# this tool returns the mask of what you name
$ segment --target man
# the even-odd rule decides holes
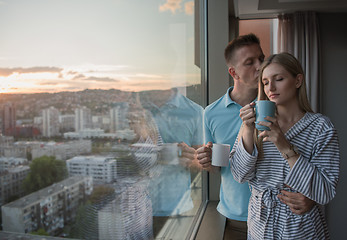
[[[203,135],[201,131],[202,122],[203,108],[185,96],[181,94],[177,88],[171,89],[145,92],[140,96],[142,106],[151,113],[156,124],[162,141],[161,149],[158,158],[158,165],[160,170],[156,172],[149,185],[149,190],[153,208],[153,221],[154,237],[161,238],[158,234],[166,220],[187,214],[194,208],[191,192],[191,184],[193,176],[190,170],[196,170],[200,166],[197,162],[195,149],[203,144]]]
[[[258,37],[253,34],[240,36],[229,43],[225,50],[225,58],[229,74],[234,78],[234,86],[228,89],[226,94],[205,108],[204,121],[205,141],[207,144],[197,150],[197,158],[204,169],[210,170],[214,170],[218,167],[211,166],[212,143],[220,143],[229,144],[233,146],[240,128],[242,121],[239,116],[241,108],[247,104],[255,100],[257,93],[259,68],[264,59],[264,55],[262,51]],[[235,181],[231,173],[230,167],[220,167],[221,178],[220,195],[220,201],[216,209],[227,218],[224,239],[247,239],[247,225],[248,205],[250,194],[248,183],[242,184]],[[293,212],[297,214],[302,214],[307,211],[312,207],[313,202],[300,194],[283,191],[279,198],[290,207]]]

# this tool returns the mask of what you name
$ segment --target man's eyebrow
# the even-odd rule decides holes
[[[250,57],[246,58],[243,62],[246,62],[250,60],[252,60],[256,57]]]

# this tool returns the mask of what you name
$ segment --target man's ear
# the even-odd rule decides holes
[[[295,84],[296,88],[298,88],[302,85],[303,81],[303,76],[304,78],[303,74],[298,74],[296,77],[296,83]]]
[[[238,79],[238,75],[236,74],[235,70],[236,69],[232,66],[228,68],[228,71],[231,76],[235,79]]]

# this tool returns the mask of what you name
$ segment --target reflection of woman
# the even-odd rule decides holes
[[[248,181],[252,189],[252,193],[249,205],[248,228],[248,239],[328,239],[329,235],[324,215],[321,208],[318,204],[324,205],[334,198],[339,175],[339,163],[340,159],[337,132],[329,119],[321,114],[312,113],[306,94],[304,74],[300,63],[288,52],[270,56],[263,64],[260,73],[258,100],[268,99],[276,103],[278,113],[275,118],[267,117],[270,122],[261,122],[261,125],[268,126],[271,131],[256,132],[254,125],[255,118],[254,109],[254,103],[248,104],[240,110],[243,125],[239,138],[231,154],[232,158],[232,165],[231,169],[235,179],[240,182]],[[280,201],[281,195],[281,190],[299,192],[317,203],[309,212],[303,215],[297,215],[291,211],[289,207]]]
[[[100,227],[99,239],[135,239],[144,240],[153,239],[152,202],[149,195],[148,189],[150,179],[158,174],[157,156],[158,152],[158,148],[162,143],[156,124],[150,112],[142,108],[141,103],[137,100],[129,105],[128,119],[130,127],[136,135],[135,143],[131,144],[127,156],[118,167],[123,167],[117,172],[127,172],[121,176],[118,176],[117,181],[113,184],[115,191],[114,199],[104,207],[99,214],[99,219],[104,219],[103,223]]]

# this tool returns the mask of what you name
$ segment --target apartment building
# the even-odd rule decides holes
[[[66,161],[67,168],[70,176],[89,176],[93,178],[93,182],[101,184],[114,182],[113,181],[116,179],[117,175],[116,171],[117,167],[117,162],[114,157],[94,156],[76,156]]]
[[[30,172],[30,168],[31,167],[22,165],[7,167],[3,166],[8,165],[9,161],[8,160],[5,164],[3,158],[1,158],[0,161],[1,164],[0,169],[0,206],[8,202],[11,197],[19,196],[23,196],[24,192],[23,191],[22,185],[24,180],[29,173]]]
[[[40,144],[40,146],[37,146],[31,150],[32,155],[32,159],[34,159],[45,155],[48,156],[54,156],[56,159],[61,160],[66,160],[72,157],[82,154],[90,153],[92,149],[92,142],[89,140],[78,140],[74,141],[71,141],[63,143],[52,142],[44,143]]]
[[[75,131],[77,132],[84,129],[89,128],[91,128],[92,124],[92,118],[91,111],[89,108],[85,107],[80,107],[82,108],[76,108],[75,111]]]
[[[6,102],[1,110],[2,126],[2,134],[8,136],[14,136],[15,132],[16,122],[16,108],[14,104],[9,102]]]
[[[55,235],[62,231],[65,225],[74,221],[77,213],[77,209],[80,204],[85,201],[86,197],[91,194],[93,187],[93,182],[91,177],[74,176],[52,185],[12,202],[2,206],[2,219],[6,219],[3,223],[3,230],[10,232],[28,233],[43,228],[48,234]]]
[[[56,108],[52,107],[42,110],[42,118],[43,122],[42,129],[43,130],[42,135],[46,137],[59,136],[59,117],[60,113],[59,112]]]

